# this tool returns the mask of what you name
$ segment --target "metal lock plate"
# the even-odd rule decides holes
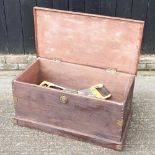
[[[67,97],[62,95],[63,96],[59,96],[61,97],[59,98],[61,103],[66,104],[68,103],[68,98]]]

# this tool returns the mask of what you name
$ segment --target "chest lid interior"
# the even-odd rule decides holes
[[[62,11],[37,7],[35,7],[34,10],[35,32],[36,48],[37,56],[40,57],[50,59],[59,59],[65,62],[89,66],[106,69],[114,69],[120,72],[123,72],[131,74],[136,74],[140,51],[143,31],[144,22],[140,21],[124,19],[95,15]]]

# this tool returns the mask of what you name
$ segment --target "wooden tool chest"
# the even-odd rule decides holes
[[[126,136],[127,130],[132,114],[132,99],[135,79],[139,59],[143,30],[144,22],[132,20],[110,17],[71,12],[35,7],[34,10],[35,34],[37,59],[25,70],[13,80],[13,93],[15,105],[15,119],[18,125],[39,129],[43,131],[93,143],[112,149],[121,150]],[[113,96],[107,100],[94,98],[86,96],[43,87],[38,84],[45,80],[76,90],[88,88],[98,83],[103,83]]]

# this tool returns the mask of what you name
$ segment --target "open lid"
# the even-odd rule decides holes
[[[142,38],[144,22],[140,21],[124,19],[119,18],[94,15],[80,13],[76,13],[65,11],[35,7],[34,9],[35,31],[36,44],[37,56],[44,58],[53,59],[59,59],[65,62],[67,62],[95,67],[106,69],[115,69],[120,72],[123,72],[131,74],[136,74]]]

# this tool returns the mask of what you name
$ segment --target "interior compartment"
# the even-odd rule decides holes
[[[88,88],[99,83],[103,83],[106,88],[111,92],[112,96],[110,99],[111,100],[121,103],[126,99],[132,84],[134,81],[134,75],[132,75],[124,73],[109,71],[102,69],[86,66],[64,62],[56,62],[46,59],[42,58],[38,58],[35,62],[24,71],[16,80],[21,82],[38,85],[43,81],[45,80],[62,86],[67,88],[76,89],[74,90],[84,89]],[[42,88],[45,89],[50,89],[48,88]]]

